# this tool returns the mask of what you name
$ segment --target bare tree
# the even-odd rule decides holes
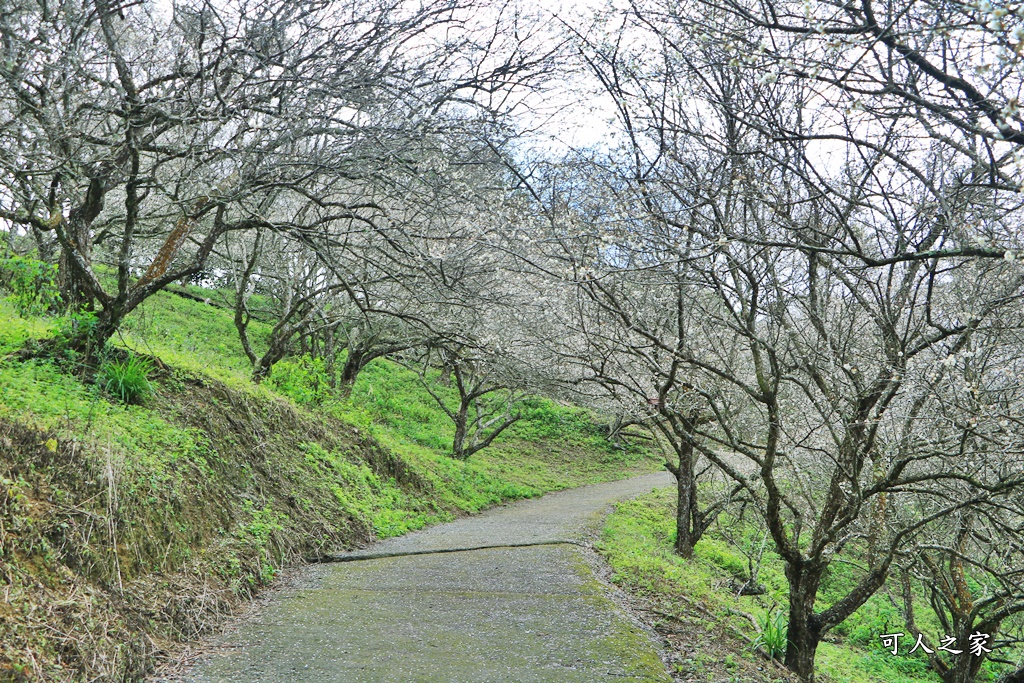
[[[137,305],[169,283],[201,273],[224,234],[261,228],[293,235],[312,235],[380,217],[371,194],[357,189],[400,171],[416,174],[414,151],[426,132],[441,131],[481,110],[486,120],[508,103],[509,94],[537,72],[547,53],[520,18],[495,8],[496,25],[482,35],[474,17],[475,4],[446,0],[418,4],[329,1],[177,4],[169,17],[148,2],[126,7],[99,0],[86,4],[19,1],[6,8],[0,20],[5,55],[0,72],[0,131],[4,180],[0,218],[41,233],[55,234],[60,247],[64,297],[67,305],[97,309],[96,343],[102,344]],[[110,258],[116,279],[99,268]]]
[[[966,683],[975,679],[987,659],[1012,667],[1002,680],[1013,680],[1021,675],[1017,653],[1022,642],[1021,615],[1024,611],[1024,548],[1021,544],[1024,521],[1023,501],[1019,495],[1000,499],[1002,504],[960,511],[942,520],[937,527],[901,552],[899,574],[907,627],[911,634],[921,633],[915,617],[920,611],[915,595],[927,595],[927,606],[942,627],[943,643],[924,635],[928,661],[945,683]],[[1020,385],[1016,377],[1021,364],[1019,331],[1021,322],[1019,305],[1003,312],[1001,323],[979,333],[969,348],[943,360],[943,372],[932,380],[941,386],[946,396],[940,407],[947,429],[997,466],[1014,467],[1016,462],[1002,451],[1020,449]],[[950,650],[959,650],[968,656],[951,656]]]
[[[1024,143],[1024,121],[1020,113],[1022,47],[1024,43],[1024,25],[1016,6],[999,0],[970,3],[942,0],[897,3],[769,0],[761,3],[744,0],[698,0],[689,4],[639,0],[632,3],[633,13],[646,27],[675,43],[680,27],[700,41],[720,45],[732,69],[749,71],[765,82],[799,82],[820,103],[818,114],[827,117],[826,111],[845,110],[862,125],[819,130],[817,135],[871,147],[882,128],[891,127],[910,137],[929,137],[971,159],[980,170],[978,182],[1018,189],[1020,148]]]
[[[731,49],[701,33],[673,32],[633,7],[633,25],[584,44],[583,56],[618,109],[624,143],[619,157],[605,166],[624,170],[603,194],[632,209],[600,227],[607,244],[591,252],[594,288],[610,287],[603,273],[620,267],[648,273],[668,270],[685,273],[687,318],[700,321],[700,333],[681,345],[644,337],[633,345],[675,360],[694,404],[714,417],[683,425],[695,450],[743,490],[785,564],[790,597],[786,665],[804,680],[813,680],[817,643],[883,586],[897,558],[952,515],[995,514],[1018,497],[1024,485],[1018,453],[1006,435],[997,435],[990,412],[977,415],[969,433],[951,428],[944,410],[953,389],[940,381],[952,360],[1009,326],[1024,285],[1012,248],[1020,229],[1019,204],[982,178],[972,156],[951,145],[922,145],[880,122],[866,145],[854,119],[818,119],[822,102],[801,83],[758,78],[732,65]],[[845,594],[830,605],[817,604],[825,570],[839,557],[853,555],[863,568]],[[641,334],[649,326],[643,318],[623,316],[625,329]],[[663,48],[656,56],[644,44],[653,39]],[[849,143],[827,150],[820,139]],[[981,423],[990,440],[974,438]]]
[[[503,371],[502,364],[492,351],[464,344],[449,343],[430,348],[421,360],[422,385],[455,426],[451,452],[456,459],[464,460],[487,447],[502,433],[521,418],[513,409],[518,396],[516,381]],[[435,364],[443,375],[450,375],[452,384],[458,392],[458,404],[454,407],[426,381],[426,374]]]
[[[707,461],[701,462],[695,446],[699,426],[706,426],[718,419],[694,385],[683,359],[691,347],[708,344],[690,298],[701,295],[691,284],[685,265],[648,262],[644,264],[628,260],[625,252],[619,252],[605,265],[581,255],[595,250],[581,245],[592,241],[581,235],[571,239],[560,238],[561,256],[574,273],[568,281],[577,298],[569,308],[575,314],[563,321],[569,334],[558,343],[559,357],[574,364],[578,371],[575,382],[599,385],[636,424],[643,424],[659,433],[675,455],[664,464],[676,479],[677,496],[675,549],[682,557],[691,557],[696,544],[738,490],[723,490],[709,504],[700,504],[700,484],[710,485],[713,473]],[[609,227],[605,240],[630,231]],[[704,389],[711,392],[724,390],[720,385]]]
[[[313,333],[334,325],[333,317],[328,313],[332,304],[347,285],[338,281],[317,255],[297,242],[272,234],[265,237],[263,231],[257,231],[247,253],[243,252],[235,278],[235,309],[234,320],[244,352],[253,365],[252,381],[258,383],[270,375],[273,365],[290,353],[296,335]],[[251,296],[258,291],[273,307],[263,312],[264,317],[275,321],[270,331],[265,352],[260,355],[254,350],[249,333],[249,324],[254,317],[250,307]]]

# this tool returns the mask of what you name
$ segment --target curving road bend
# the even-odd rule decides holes
[[[373,545],[366,550],[335,557],[340,562],[313,566],[304,577],[214,643],[214,652],[198,662],[179,679],[193,683],[595,683],[603,682],[662,683],[670,682],[653,643],[609,597],[607,588],[594,577],[579,546],[596,527],[612,502],[673,484],[667,472],[575,489],[517,503]]]

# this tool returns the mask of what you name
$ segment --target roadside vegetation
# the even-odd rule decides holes
[[[751,593],[733,662],[752,637],[802,683],[824,676],[914,677],[926,670],[946,683],[1024,682],[1024,20],[1020,1],[646,0],[568,4],[558,13],[526,0],[182,0],[155,2],[5,0],[0,17],[0,407],[4,471],[0,507],[5,673],[9,676],[136,677],[169,642],[190,638],[288,561],[480,509],[495,502],[656,467],[655,451],[675,478],[673,556],[644,545],[699,596],[686,571],[713,571],[707,553],[758,555],[736,593]],[[881,632],[921,636],[916,656],[836,661],[838,643],[861,647]]]
[[[270,381],[257,386],[248,381],[249,368],[232,328],[230,310],[163,292],[135,311],[96,367],[83,370],[73,355],[49,354],[45,342],[76,321],[75,317],[35,315],[14,305],[9,288],[0,302],[0,580],[4,597],[0,614],[0,681],[135,680],[177,647],[216,627],[237,605],[267,583],[284,566],[477,511],[507,500],[657,469],[658,459],[642,449],[611,446],[592,413],[541,398],[525,398],[517,405],[522,418],[488,449],[463,462],[449,456],[452,426],[414,372],[383,358],[369,365],[346,397],[328,390],[321,364],[304,356],[284,360]],[[453,389],[434,375],[432,392],[451,398]]]
[[[780,665],[786,646],[787,586],[783,563],[756,525],[749,521],[723,514],[695,546],[693,559],[684,559],[675,551],[676,529],[675,491],[662,488],[634,500],[617,504],[604,526],[598,548],[612,566],[612,581],[638,598],[641,609],[647,611],[657,630],[670,644],[670,671],[678,681],[770,682],[792,680],[792,674]],[[897,583],[877,593],[829,635],[819,650],[817,676],[824,683],[938,683],[941,679],[921,651],[908,655],[915,637],[901,639],[898,655],[892,655],[879,639],[882,634],[906,631],[902,589]],[[855,581],[859,572],[856,564],[837,564],[828,572],[822,586],[817,609],[825,608]],[[977,681],[996,681],[1008,668],[988,661],[977,675]],[[918,619],[921,630],[935,635],[943,627],[933,616]],[[920,613],[927,613],[927,593],[918,589],[912,596]],[[743,588],[756,585],[755,596]]]

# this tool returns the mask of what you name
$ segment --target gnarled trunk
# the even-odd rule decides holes
[[[260,383],[265,379],[270,376],[273,366],[287,355],[290,345],[290,335],[286,338],[275,337],[273,334],[270,341],[270,346],[264,354],[254,365],[251,381],[256,384]]]
[[[463,400],[454,420],[455,430],[453,441],[453,454],[457,459],[466,460],[470,454],[466,452],[465,440],[468,434],[468,417],[469,403]]]
[[[697,526],[698,520],[695,514],[697,506],[697,494],[694,468],[692,444],[684,443],[677,450],[679,461],[675,474],[677,481],[677,491],[676,538],[675,549],[678,554],[685,558],[691,558],[694,552],[694,548],[701,535]]]
[[[675,551],[684,558],[692,558],[695,546],[720,508],[706,511],[702,514],[699,506],[696,467],[696,454],[692,439],[698,416],[694,414],[683,414],[667,409],[661,405],[659,411],[664,420],[655,423],[670,444],[677,457],[677,463],[666,462],[665,467],[676,477],[677,498]]]
[[[350,346],[348,352],[345,363],[343,366],[340,378],[340,383],[343,387],[350,388],[355,382],[360,372],[370,360],[365,358],[365,351],[357,346]]]
[[[92,243],[91,224],[103,209],[105,188],[102,180],[94,177],[90,182],[83,204],[71,211],[67,219],[55,225],[61,245],[61,253],[58,263],[58,282],[64,307],[71,311],[84,309],[91,310],[94,303],[92,285],[83,269],[91,269]]]
[[[816,651],[823,634],[821,627],[814,613],[814,604],[825,566],[818,562],[799,561],[787,564],[786,573],[790,589],[790,603],[787,633],[787,644],[784,661],[785,666],[796,674],[804,683],[813,683]]]
[[[996,636],[1001,622],[975,622],[974,615],[968,613],[961,615],[952,615],[955,626],[954,632],[957,636],[955,648],[964,650],[962,654],[949,657],[946,661],[949,666],[940,672],[943,683],[973,683],[987,657],[987,652],[981,651],[982,656],[977,656],[970,651],[970,638],[973,633],[980,632],[990,636],[980,643],[985,649],[992,648],[992,643]],[[1024,668],[998,679],[998,683],[1007,683],[1024,682]]]

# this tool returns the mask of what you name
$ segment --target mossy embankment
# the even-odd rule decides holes
[[[587,412],[536,397],[519,406],[524,418],[485,451],[462,463],[446,456],[452,429],[414,373],[387,361],[374,362],[345,397],[330,392],[318,362],[303,357],[285,361],[265,385],[254,387],[226,310],[164,292],[150,301],[129,320],[115,345],[155,359],[154,394],[141,405],[125,405],[108,395],[68,357],[15,352],[59,333],[69,320],[56,317],[21,317],[7,301],[0,306],[0,681],[137,680],[168,652],[218,625],[238,604],[272,579],[277,569],[323,552],[356,546],[508,500],[657,469],[660,460],[639,449],[619,450],[604,442],[601,426]],[[452,391],[438,377],[435,393]]]
[[[675,492],[668,488],[617,505],[603,528],[599,549],[611,564],[614,583],[643,598],[657,620],[656,629],[673,644],[673,668],[678,681],[736,681],[746,683],[792,680],[783,667],[760,654],[765,648],[756,640],[769,618],[782,611],[782,625],[789,603],[782,559],[770,550],[770,540],[750,522],[724,515],[696,546],[694,560],[684,560],[672,551],[675,538]],[[936,683],[941,680],[920,654],[905,654],[914,641],[904,641],[896,657],[882,647],[880,634],[906,631],[901,610],[902,598],[898,587],[881,589],[867,603],[828,635],[818,649],[816,679],[828,683]],[[835,563],[825,575],[817,609],[823,609],[839,598],[855,582],[861,569],[851,563]],[[760,558],[757,580],[766,591],[761,595],[739,595],[738,589],[751,575],[750,557]],[[914,596],[920,603],[919,624],[933,633],[941,633],[941,625],[927,613],[926,596]],[[988,663],[977,680],[996,680],[998,671]]]

